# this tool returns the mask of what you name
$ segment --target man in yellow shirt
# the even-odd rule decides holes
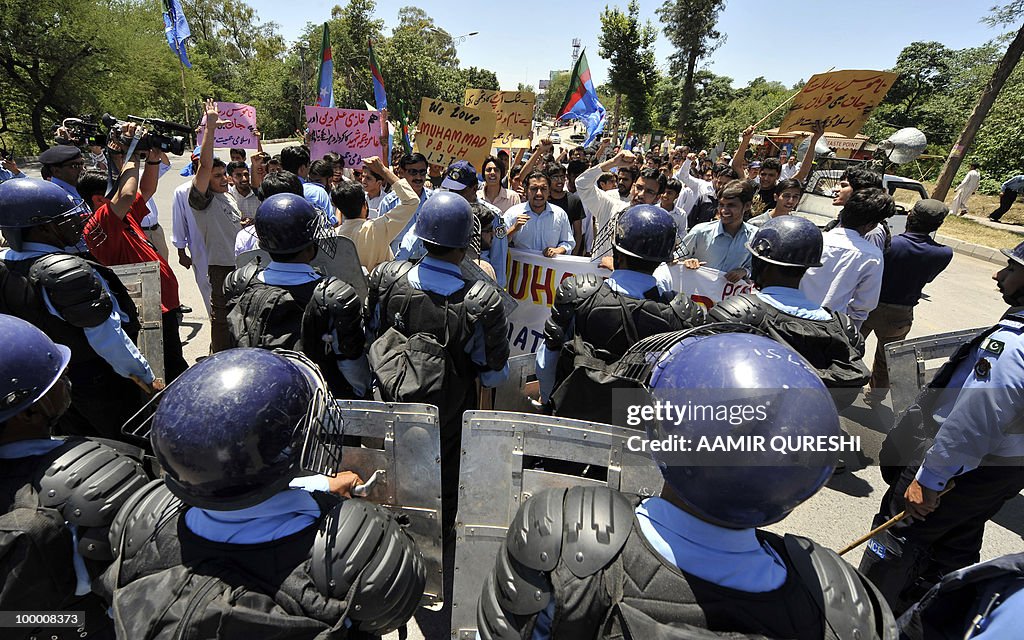
[[[338,235],[351,239],[356,246],[360,262],[369,273],[379,264],[392,260],[394,256],[390,244],[405,228],[421,201],[405,178],[399,179],[377,156],[364,159],[365,169],[383,177],[398,197],[400,204],[379,217],[368,219],[368,208],[362,185],[355,183],[341,183],[333,189],[331,195],[332,202],[344,218],[338,229]]]

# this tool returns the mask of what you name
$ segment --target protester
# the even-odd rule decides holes
[[[907,219],[905,232],[893,237],[891,245],[884,255],[882,279],[878,304],[863,323],[861,330],[866,339],[873,331],[877,339],[869,390],[865,394],[865,403],[876,406],[886,397],[890,385],[884,345],[905,339],[912,327],[915,306],[919,303],[924,287],[948,267],[953,257],[952,249],[933,240],[931,236],[941,225],[949,211],[944,203],[931,199],[922,199],[915,204]]]
[[[777,182],[775,187],[776,207],[752,218],[747,222],[756,227],[761,227],[769,220],[780,216],[792,214],[796,209],[802,196],[803,188],[800,182],[795,179],[785,179]]]
[[[387,184],[399,200],[399,205],[380,216],[370,219],[367,196],[360,185],[353,183],[344,183],[336,187],[331,194],[333,204],[339,211],[343,220],[337,234],[351,239],[355,245],[360,263],[369,274],[380,264],[394,259],[390,243],[402,232],[418,207],[420,202],[406,178],[399,179],[378,157],[364,158],[364,185],[367,175],[379,175],[382,179],[381,184]]]
[[[879,188],[864,188],[850,195],[839,215],[839,225],[824,234],[824,247],[821,267],[811,268],[800,282],[800,288],[809,299],[830,310],[846,313],[859,328],[877,305],[882,281],[882,253],[877,246],[864,237],[883,220],[894,215],[895,205],[891,197]]]
[[[306,199],[315,207],[324,213],[331,226],[337,226],[337,220],[325,185],[334,171],[327,172],[320,166],[320,174],[315,178],[321,182],[314,182],[310,177],[310,155],[307,146],[293,145],[283,148],[280,155],[280,164],[281,170],[288,171],[298,176],[303,185],[303,192]]]
[[[381,203],[388,192],[388,184],[383,173],[378,173],[369,168],[364,168],[361,172],[358,181],[362,186],[367,203],[368,211],[368,218],[376,218],[378,215],[378,209]]]
[[[785,180],[793,178],[801,171],[802,166],[797,160],[795,153],[792,155],[788,156],[788,159],[784,161],[780,160],[782,163],[780,174],[780,180]]]
[[[539,252],[548,257],[571,253],[575,245],[571,224],[565,211],[559,207],[549,203],[550,180],[547,175],[539,171],[535,171],[526,176],[525,184],[528,200],[524,203],[509,208],[504,215],[504,220],[511,246],[516,248]]]
[[[999,221],[1004,214],[1008,211],[1022,192],[1024,192],[1024,174],[1012,177],[1002,184],[1000,196],[999,206],[989,214],[989,219],[995,221]]]
[[[238,161],[233,161],[226,166],[226,173],[230,179],[230,184],[228,192],[234,199],[242,218],[242,225],[250,225],[255,216],[255,212],[259,205],[260,201],[250,183],[250,173],[246,163]]]
[[[548,163],[543,170],[550,180],[551,187],[548,196],[549,202],[565,211],[572,227],[575,242],[574,253],[578,255],[583,251],[583,222],[586,216],[581,200],[578,195],[567,191],[566,187],[567,173],[565,168],[560,163]]]
[[[977,189],[980,183],[980,174],[979,170],[980,166],[977,162],[971,162],[969,166],[969,170],[964,176],[961,182],[955,191],[955,196],[950,209],[955,215],[962,216],[968,214],[968,201]]]
[[[192,270],[197,286],[204,303],[208,317],[212,317],[211,288],[208,272],[208,259],[203,234],[198,225],[188,201],[191,184],[190,180],[178,186],[174,191],[172,198],[172,245],[176,248],[178,263],[187,270]],[[195,175],[200,151],[198,147],[192,151],[190,163],[186,168],[190,170],[189,176]]]
[[[834,191],[833,206],[843,207],[855,191],[870,188],[882,189],[883,184],[882,175],[863,167],[856,166],[843,171],[840,177],[838,189]],[[891,241],[891,232],[885,219],[881,219],[879,223],[866,234],[865,238],[875,245],[880,251],[884,252]],[[838,217],[825,226],[824,231],[830,231],[840,224]]]
[[[393,254],[397,255],[401,247],[402,240],[415,223],[419,210],[427,199],[433,194],[433,190],[425,187],[426,178],[428,169],[426,157],[419,153],[405,154],[398,160],[399,169],[395,173],[400,178],[405,178],[421,202],[409,221],[390,244]],[[377,215],[381,217],[399,205],[399,196],[393,192],[386,195],[380,204]]]
[[[107,197],[107,175],[97,170],[86,171],[79,180],[78,190],[83,199],[94,212],[84,227],[83,237],[92,255],[103,265],[110,266],[156,262],[159,266],[164,366],[164,379],[171,382],[189,366],[183,356],[178,321],[180,309],[178,282],[167,261],[145,237],[140,225],[148,213],[146,202],[152,199],[163,164],[162,160],[146,161],[146,168],[140,180],[138,163],[140,155],[125,159],[123,154],[126,147],[123,143],[111,142],[109,146],[116,152],[111,155],[115,170],[120,173],[112,199]],[[134,127],[130,124],[124,135],[130,140]]]
[[[718,209],[718,193],[729,181],[739,179],[739,175],[731,165],[717,165],[712,170],[713,177],[709,180],[704,180],[691,176],[690,171],[692,164],[697,158],[696,154],[690,153],[679,167],[675,176],[684,185],[691,189],[695,195],[694,203],[690,210],[687,223],[688,229],[692,229],[699,224],[712,221],[715,217]]]
[[[476,169],[468,161],[458,161],[449,166],[441,187],[460,195],[469,203],[474,216],[474,232],[466,256],[475,262],[503,289],[506,285],[506,270],[508,255],[508,244],[507,231],[502,213],[497,207],[478,199],[478,182]],[[403,250],[409,240],[410,232],[403,243]],[[413,254],[420,254],[419,249]]]
[[[269,175],[256,192],[257,200],[262,202],[274,195],[282,193],[289,193],[304,196],[304,186],[299,177],[288,171],[282,170]],[[260,248],[259,238],[256,232],[253,219],[244,224],[236,236],[234,249],[236,257],[246,252]]]
[[[227,302],[223,289],[224,280],[234,268],[234,250],[236,237],[241,227],[241,214],[234,198],[228,194],[228,182],[225,163],[213,156],[214,137],[209,129],[201,147],[199,160],[188,198],[188,203],[201,233],[208,260],[207,271],[211,289],[211,351],[216,352],[230,348],[231,341],[227,324]],[[219,119],[216,101],[208,99],[206,105],[207,121],[214,129],[228,123]]]
[[[682,241],[684,256],[683,265],[689,269],[697,269],[703,266],[723,272],[726,280],[732,284],[750,275],[751,257],[745,247],[757,229],[744,220],[749,210],[754,194],[754,185],[748,181],[734,180],[725,185],[719,193],[718,204],[718,220],[702,223],[690,229]]]

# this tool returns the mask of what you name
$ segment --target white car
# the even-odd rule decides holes
[[[553,144],[561,144],[561,139],[560,134],[556,132],[552,132],[549,136],[549,138]]]

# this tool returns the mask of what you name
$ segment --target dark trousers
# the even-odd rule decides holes
[[[859,568],[879,589],[898,616],[919,598],[945,574],[979,562],[985,523],[996,514],[1005,502],[1024,489],[1024,466],[1001,466],[980,467],[956,477],[954,488],[940,498],[939,507],[923,520],[903,520],[889,530],[901,552],[894,553],[888,548],[883,559],[869,544]],[[874,518],[876,527],[905,508],[904,493],[916,474],[916,467],[906,467],[898,480],[883,496],[879,514]],[[883,541],[885,534],[879,534],[871,542]]]
[[[122,440],[121,428],[147,401],[148,397],[136,383],[119,375],[104,362],[72,363],[70,374],[71,387],[71,407],[59,422],[58,435],[77,435],[87,437],[94,436]]]
[[[233,346],[229,331],[227,318],[228,310],[228,301],[223,289],[225,278],[235,269],[230,266],[208,265],[208,276],[211,287],[211,351],[214,353],[232,348]]]
[[[166,383],[170,383],[189,367],[183,356],[183,349],[180,336],[177,310],[162,313],[163,346],[164,354],[164,378]]]
[[[914,315],[912,306],[898,305],[879,303],[877,307],[872,311],[861,327],[861,332],[865,339],[874,331],[877,341],[873,362],[869,396],[878,400],[884,399],[889,389],[889,379],[885,349],[885,345],[905,339],[911,329]]]
[[[1003,190],[1000,195],[1000,200],[999,207],[989,214],[990,219],[998,220],[1009,210],[1016,200],[1018,196],[1018,192],[1011,190]]]

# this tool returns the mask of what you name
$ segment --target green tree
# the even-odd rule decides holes
[[[605,8],[600,17],[602,29],[599,39],[599,55],[610,61],[609,83],[618,95],[624,97],[626,114],[632,121],[632,129],[639,134],[651,132],[651,118],[650,103],[657,79],[653,46],[656,36],[656,31],[649,20],[641,24],[639,16],[639,7],[636,0],[630,0],[625,13],[618,8]]]
[[[474,66],[462,69],[463,80],[467,88],[478,88],[496,90],[500,90],[500,85],[496,74],[492,71],[485,69],[481,69]]]
[[[733,97],[721,112],[709,119],[705,128],[704,135],[707,143],[726,141],[727,145],[734,144],[744,129],[751,124],[756,122],[787,98],[798,88],[790,89],[779,82],[768,81],[761,76],[749,82],[747,86],[736,91]],[[770,128],[780,124],[784,116],[784,110],[780,110],[760,126]]]
[[[682,76],[681,92],[675,119],[678,135],[683,138],[684,131],[692,125],[692,119],[695,115],[694,104],[697,94],[696,77],[699,62],[707,57],[724,42],[726,36],[716,29],[718,17],[725,5],[725,0],[666,0],[657,12],[662,21],[664,33],[676,50],[670,58],[670,72],[677,77]]]

